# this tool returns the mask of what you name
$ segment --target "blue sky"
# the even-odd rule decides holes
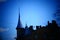
[[[7,37],[10,38],[14,38],[16,35],[16,28],[18,20],[18,15],[19,11],[18,8],[20,8],[21,22],[24,28],[26,23],[28,26],[33,25],[34,26],[39,25],[43,25],[41,26],[47,25],[47,21],[51,21],[50,22],[54,19],[53,14],[55,13],[56,9],[56,5],[57,5],[55,0],[19,0],[21,1],[17,0],[7,0],[7,1],[0,3],[0,18],[1,16],[0,21],[0,27],[4,28],[8,28],[9,30],[1,33],[4,37],[2,37],[6,39]],[[8,35],[9,35],[10,36],[8,36]],[[8,40],[9,40],[9,39],[8,38]],[[4,35],[5,35],[5,36],[4,36]],[[6,35],[7,35],[7,36],[6,36]]]

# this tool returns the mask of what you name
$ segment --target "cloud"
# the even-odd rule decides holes
[[[4,32],[9,30],[9,28],[0,28],[0,32]]]

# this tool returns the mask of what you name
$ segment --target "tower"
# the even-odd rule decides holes
[[[20,19],[20,8],[19,11],[18,23],[16,28],[17,32],[17,36],[16,40],[22,40],[24,33],[24,28],[22,28],[22,25]]]

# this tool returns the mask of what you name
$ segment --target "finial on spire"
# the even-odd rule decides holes
[[[19,21],[20,19],[20,8],[18,8],[19,14]]]
[[[19,14],[20,16],[20,8],[18,8]]]

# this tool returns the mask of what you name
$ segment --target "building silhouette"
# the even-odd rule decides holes
[[[60,28],[54,19],[53,21],[52,19],[52,23],[51,24],[48,20],[47,24],[48,23],[46,26],[43,26],[39,25],[41,26],[36,26],[36,30],[33,30],[33,25],[31,25],[28,29],[27,23],[25,27],[26,28],[22,28],[22,25],[20,19],[20,11],[19,14],[18,23],[16,28],[17,32],[17,36],[16,40],[60,40]]]
[[[23,40],[20,38],[23,38],[24,32],[24,30],[26,29],[22,28],[22,25],[20,19],[20,11],[19,9],[19,14],[18,23],[16,28],[17,32],[17,36],[16,40]]]

